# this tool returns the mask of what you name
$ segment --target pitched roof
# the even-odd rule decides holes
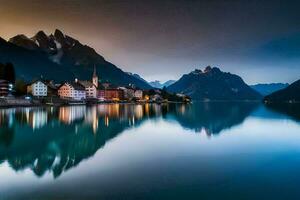
[[[78,83],[82,85],[82,86],[86,88],[89,87],[95,86],[92,82],[88,81],[78,81]]]
[[[33,81],[28,85],[31,85],[37,82],[40,82],[46,85],[48,84],[43,80],[39,79],[38,79]]]
[[[59,86],[59,88],[66,84],[71,86],[72,87],[76,90],[85,91],[85,87],[78,83],[74,82],[71,83],[67,82]]]

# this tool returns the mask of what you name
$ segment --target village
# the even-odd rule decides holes
[[[44,105],[78,105],[85,104],[108,103],[152,103],[175,102],[186,102],[191,100],[183,94],[170,94],[164,90],[158,89],[143,90],[132,84],[125,86],[116,86],[108,82],[101,82],[98,76],[95,67],[91,79],[92,80],[80,80],[76,78],[73,82],[68,81],[60,83],[56,83],[51,80],[46,80],[41,78],[35,80],[30,83],[26,84],[26,94],[21,97],[13,96],[15,85],[6,80],[0,80],[0,106],[21,106]]]

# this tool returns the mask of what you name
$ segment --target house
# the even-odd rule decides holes
[[[61,84],[57,85],[53,83],[55,82],[51,81],[44,81],[44,82],[47,86],[47,96],[54,97],[52,96],[57,96],[57,92],[58,88],[60,85]]]
[[[61,85],[58,89],[58,94],[60,98],[67,99],[78,100],[82,100],[86,99],[86,91],[85,87],[84,87],[80,84],[77,82],[73,82],[75,83],[65,83]]]
[[[78,83],[84,87],[86,92],[86,98],[97,98],[97,88],[95,84],[89,81],[78,81]]]
[[[118,89],[122,90],[123,91],[124,99],[128,100],[132,100],[130,99],[134,98],[134,92],[135,92],[133,88],[129,87],[119,87]]]
[[[74,81],[77,82],[85,88],[86,92],[86,98],[88,99],[97,98],[97,92],[98,84],[99,80],[96,72],[96,68],[94,66],[94,71],[92,77],[92,81],[88,81],[76,80]]]
[[[0,97],[4,97],[8,96],[9,92],[9,82],[6,80],[2,80],[1,78],[0,83]]]
[[[151,96],[150,100],[151,98],[151,101],[163,101],[163,99],[160,94],[153,94],[155,95]]]
[[[110,101],[118,101],[124,98],[124,94],[123,90],[116,88],[111,88],[105,89],[101,88],[103,89],[98,90],[98,94],[97,97],[99,100]]]
[[[143,91],[139,89],[136,89],[134,92],[134,96],[135,98],[140,100],[141,99],[143,98]]]
[[[39,97],[46,97],[47,95],[48,89],[47,85],[44,81],[40,80],[37,80],[33,82],[27,86],[27,93],[28,93],[34,96]]]

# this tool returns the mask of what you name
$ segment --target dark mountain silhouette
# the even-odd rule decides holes
[[[277,91],[285,88],[289,86],[289,84],[287,83],[271,83],[269,84],[261,84],[251,85],[250,87],[257,91],[258,92],[262,95],[265,96]]]
[[[109,81],[116,85],[124,85],[133,84],[141,88],[152,88],[149,84],[134,76],[123,71],[111,63],[107,61],[92,48],[86,45],[81,44],[79,41],[69,36],[64,34],[57,29],[54,34],[46,35],[43,31],[39,31],[36,35],[30,38],[24,35],[18,35],[12,38],[8,42],[0,38],[0,62],[4,63],[9,62],[13,63],[16,69],[17,76],[26,80],[30,80],[41,76],[58,81],[67,80],[72,80],[76,77],[82,79],[90,79],[95,65],[98,73],[98,74],[102,80]]]
[[[300,80],[298,80],[290,85],[284,89],[277,91],[269,95],[264,98],[264,101],[270,103],[287,102],[300,102]]]
[[[197,69],[188,74],[183,75],[178,81],[168,87],[167,90],[172,92],[181,93],[185,94],[191,97],[195,100],[219,100],[223,101],[242,100],[258,100],[262,98],[260,94],[255,91],[242,80],[242,78],[236,75],[229,73],[222,72],[219,68],[207,66],[204,71]]]

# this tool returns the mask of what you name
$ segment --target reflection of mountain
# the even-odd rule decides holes
[[[242,122],[256,106],[256,104],[248,103],[196,103],[192,105],[176,104],[159,105],[155,104],[135,105],[125,105],[121,104],[101,105],[90,107],[81,106],[53,108],[26,108],[6,109],[0,110],[0,163],[7,161],[12,168],[17,171],[25,169],[30,169],[38,176],[42,176],[47,172],[52,173],[54,177],[58,177],[65,171],[76,166],[83,160],[91,157],[110,140],[116,137],[126,129],[138,126],[144,121],[149,118],[162,117],[166,119],[176,119],[182,126],[199,131],[203,129],[209,134],[216,134],[221,132],[224,128],[229,128]]]
[[[53,173],[54,177],[58,176],[63,172],[77,165],[84,159],[91,157],[98,149],[103,147],[109,140],[115,137],[127,128],[139,125],[144,118],[155,116],[156,113],[154,105],[150,106],[132,105],[101,105],[97,107],[86,107],[82,106],[54,108],[37,108],[9,109],[0,111],[0,121],[1,125],[0,132],[0,161],[7,161],[12,168],[16,171],[29,168],[38,176],[42,176],[45,172],[49,171]]]
[[[224,129],[230,128],[243,122],[246,117],[250,115],[250,113],[260,104],[256,103],[230,103],[232,102],[224,103],[220,103],[214,102],[216,103],[199,103],[201,102],[190,105],[176,105],[174,110],[175,110],[174,114],[170,117],[173,117],[184,127],[195,130],[197,132],[204,130],[208,135],[221,133],[220,132]]]
[[[300,104],[294,103],[295,104],[283,103],[273,103],[271,104],[266,104],[267,108],[268,108],[275,111],[289,116],[293,118],[298,121],[300,121]]]

